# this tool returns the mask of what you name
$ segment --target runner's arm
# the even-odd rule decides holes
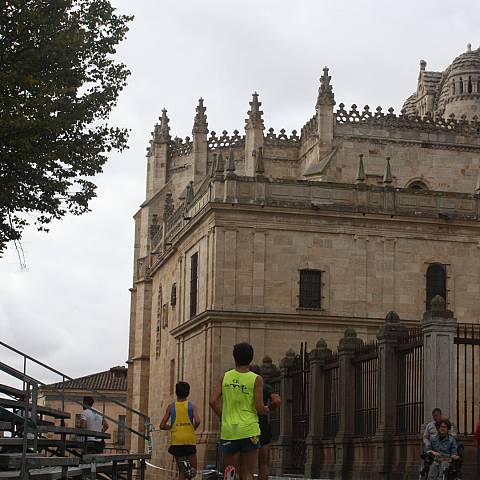
[[[195,430],[200,426],[201,422],[200,416],[198,414],[198,410],[196,406],[194,404],[193,406],[193,415],[194,425],[193,425]]]
[[[263,380],[261,376],[257,375],[254,386],[254,392],[255,406],[256,410],[259,415],[268,415],[269,411],[268,407],[264,405],[263,400]]]
[[[274,409],[279,408],[282,402],[280,395],[279,395],[276,393],[272,393],[270,396],[270,409]]]
[[[164,416],[160,424],[160,429],[163,430],[169,430],[171,429],[171,425],[167,424],[171,414],[171,405],[168,405]]]
[[[216,413],[218,417],[221,417],[222,409],[220,402],[220,399],[222,395],[222,382],[220,381],[216,385],[212,394],[209,402],[210,406],[215,413]]]

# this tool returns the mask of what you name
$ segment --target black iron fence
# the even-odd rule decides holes
[[[457,401],[456,410],[459,434],[469,435],[474,433],[476,424],[480,416],[480,325],[476,324],[466,324],[464,323],[457,326],[457,333],[455,338],[456,350],[456,363],[457,377],[456,381]]]
[[[272,443],[278,440],[280,433],[280,408],[271,409],[269,418],[272,437]],[[271,385],[273,393],[279,394],[280,396],[281,377],[278,377],[274,379],[269,379],[268,383]]]
[[[323,367],[325,380],[324,393],[324,433],[323,437],[329,439],[334,438],[338,431],[339,421],[339,367],[338,354],[332,354]]]
[[[355,435],[365,437],[373,436],[376,431],[378,423],[378,346],[376,341],[358,348],[352,361],[354,363],[355,373]]]
[[[423,422],[424,406],[423,358],[423,335],[421,327],[410,330],[399,342],[397,350],[397,433],[419,433]]]
[[[305,465],[306,447],[305,441],[309,430],[310,396],[309,392],[310,382],[310,366],[306,343],[302,343],[299,354],[294,357],[293,365],[289,368],[288,375],[291,377],[292,385],[292,463],[291,468],[292,472],[302,473]]]

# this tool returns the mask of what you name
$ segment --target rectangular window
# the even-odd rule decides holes
[[[175,359],[171,359],[170,364],[170,395],[172,395],[174,394],[175,386]]]
[[[171,288],[171,300],[170,302],[172,307],[176,305],[177,297],[177,288],[176,283],[174,283]]]
[[[321,309],[321,271],[315,270],[300,270],[300,283],[299,306],[300,308],[304,308]]]
[[[163,305],[162,318],[163,324],[163,328],[167,328],[168,326],[168,303],[166,303]]]
[[[191,256],[190,283],[190,318],[194,317],[197,313],[198,279],[198,253]]]

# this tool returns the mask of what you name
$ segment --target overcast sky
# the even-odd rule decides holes
[[[23,242],[29,270],[21,272],[13,247],[0,260],[0,339],[74,376],[96,372],[124,362],[127,357],[129,313],[129,289],[131,285],[134,227],[132,216],[145,197],[145,155],[151,131],[163,107],[167,108],[173,136],[191,135],[195,105],[200,95],[205,98],[210,130],[242,130],[251,93],[256,90],[260,94],[266,127],[300,130],[313,113],[320,76],[324,65],[329,66],[337,103],[401,108],[404,99],[415,90],[420,58],[427,60],[427,70],[442,70],[471,43],[474,49],[480,45],[480,1],[442,0],[401,1],[381,0],[244,0],[235,2],[206,0],[112,0],[120,11],[136,15],[127,38],[118,51],[118,56],[133,72],[112,116],[112,122],[131,129],[130,150],[112,155],[102,175],[98,177],[98,196],[91,204],[92,212],[80,217],[70,217],[53,225],[50,234],[26,231]],[[0,346],[0,361],[8,358]]]

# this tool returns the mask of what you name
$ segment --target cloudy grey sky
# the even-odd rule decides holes
[[[127,357],[129,310],[129,291],[132,273],[133,231],[132,216],[144,198],[145,152],[152,128],[163,107],[167,108],[173,135],[190,136],[196,102],[201,95],[205,98],[210,130],[242,130],[251,92],[259,92],[267,128],[299,129],[313,114],[319,78],[324,65],[329,65],[337,103],[401,108],[404,98],[415,90],[420,58],[428,61],[428,70],[443,70],[471,42],[474,49],[480,45],[480,1],[406,0],[401,2],[390,0],[245,0],[236,2],[225,0],[112,0],[121,12],[135,14],[129,35],[117,53],[133,72],[112,116],[113,122],[131,129],[130,149],[122,154],[114,154],[98,180],[98,197],[91,204],[92,212],[80,217],[71,217],[52,226],[51,234],[26,231],[23,244],[29,269],[21,273],[13,247],[0,262],[0,339],[74,376],[86,374],[123,363]],[[8,357],[0,347],[0,361]]]

